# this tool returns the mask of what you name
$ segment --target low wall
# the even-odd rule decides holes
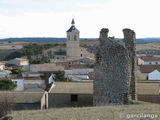
[[[160,103],[160,81],[143,80],[141,80],[143,81],[138,80],[136,84],[137,84],[137,88],[138,100],[148,102],[156,103]]]
[[[14,110],[34,110],[41,109],[41,104],[39,103],[19,103],[21,104],[16,104],[14,108]]]
[[[81,106],[92,106],[93,104],[93,95],[87,94],[74,94],[78,96],[77,98],[77,102],[71,102],[71,94],[61,94],[61,93],[59,94],[55,93],[57,94],[53,93],[49,93],[48,96],[48,100],[49,108],[56,107],[66,107]]]
[[[138,95],[138,100],[148,102],[155,103],[159,103],[160,105],[160,95]]]

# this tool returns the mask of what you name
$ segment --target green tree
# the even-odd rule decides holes
[[[37,58],[30,61],[31,64],[39,64],[50,63],[51,62],[49,57],[47,56],[43,56],[41,57],[37,57]]]
[[[42,62],[45,63],[50,63],[51,62],[49,57],[47,56],[43,56],[42,58]]]
[[[67,80],[64,75],[65,75],[65,72],[63,71],[56,71],[55,74],[55,81],[67,81]]]
[[[9,79],[2,79],[4,80],[0,80],[0,90],[14,90],[17,86],[18,85],[11,80]]]
[[[26,72],[22,69],[20,68],[14,68],[11,70],[12,74],[21,74],[22,72]]]

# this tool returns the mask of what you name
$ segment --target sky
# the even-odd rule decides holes
[[[80,31],[80,38],[99,38],[99,33],[102,28],[109,28],[110,32],[109,31],[109,36],[114,36],[118,38],[123,38],[122,28],[129,28],[135,31],[137,38],[154,37],[160,37],[160,9],[159,4],[160,6],[160,0],[0,0],[0,38],[17,37],[66,37],[66,32],[70,27],[72,18],[76,19],[75,20],[75,24],[76,28]]]

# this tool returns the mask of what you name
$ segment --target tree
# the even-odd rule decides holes
[[[20,68],[14,68],[11,70],[12,74],[21,74],[22,72],[26,72],[22,69]]]
[[[67,80],[64,75],[65,75],[65,72],[63,71],[56,71],[55,74],[55,81],[67,81]]]
[[[34,58],[33,61],[31,58],[30,63],[33,64],[39,64],[50,63],[51,62],[49,57],[47,56],[40,56],[42,57],[37,56],[35,60]]]
[[[51,62],[49,57],[48,56],[44,56],[41,58],[41,62],[44,63],[50,63]]]
[[[0,80],[0,90],[14,90],[17,86],[18,85],[11,80],[7,79],[2,79],[4,80]]]

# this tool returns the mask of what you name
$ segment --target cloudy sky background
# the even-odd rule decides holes
[[[160,0],[0,0],[0,38],[13,37],[66,37],[66,30],[69,29],[72,18],[75,18],[76,26],[80,31],[80,37],[82,38],[86,37],[87,38],[98,38],[100,29],[105,27],[110,29],[109,35],[117,37],[123,37],[122,28],[129,28],[134,29],[137,35],[137,38],[148,37],[160,37],[160,9],[159,4],[160,6]]]

